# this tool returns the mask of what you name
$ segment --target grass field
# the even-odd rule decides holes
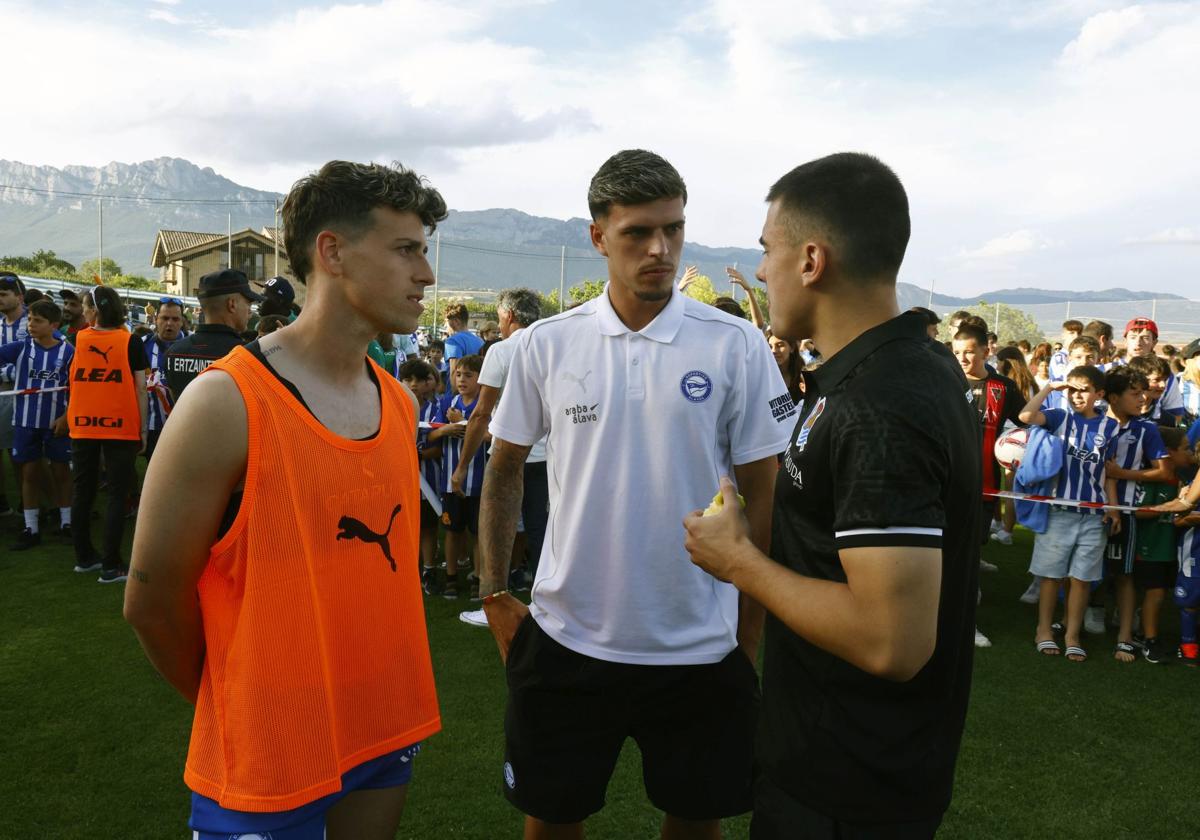
[[[1110,657],[1114,638],[1085,637],[1092,657],[1082,665],[1033,653],[1034,608],[1016,602],[1025,585],[1031,535],[1020,531],[1013,547],[989,546],[984,555],[1001,566],[998,573],[984,576],[980,624],[996,646],[977,655],[970,710],[953,799],[940,838],[1187,838],[1200,836],[1200,819],[1195,814],[1198,748],[1193,725],[1200,713],[1200,671],[1177,666],[1119,665]],[[123,585],[98,585],[95,574],[74,574],[71,548],[51,537],[37,550],[20,553],[7,550],[16,519],[1,520],[0,574],[0,838],[185,838],[188,801],[181,775],[192,710],[153,672],[120,614]],[[499,793],[505,682],[495,647],[486,630],[465,625],[456,616],[470,604],[434,599],[425,602],[444,724],[419,757],[399,838],[519,838],[521,819]],[[588,822],[590,838],[657,838],[660,815],[644,800],[636,747],[629,741],[608,793],[608,807]],[[746,837],[748,818],[727,821],[725,837]],[[1175,634],[1178,620],[1169,609],[1165,628]]]

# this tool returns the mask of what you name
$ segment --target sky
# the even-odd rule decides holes
[[[707,246],[757,247],[769,185],[796,165],[836,151],[873,153],[897,171],[909,194],[914,231],[900,279],[956,296],[1019,286],[1080,290],[1119,287],[1200,297],[1200,2],[1134,4],[1096,0],[703,0],[693,3],[394,0],[353,4],[160,0],[61,3],[0,0],[0,30],[5,31],[5,129],[0,135],[0,158],[53,166],[182,157],[250,187],[280,191],[330,158],[404,162],[428,177],[456,210],[508,207],[555,218],[586,216],[586,185],[601,162],[620,148],[652,148],[673,162],[688,183],[687,239]]]

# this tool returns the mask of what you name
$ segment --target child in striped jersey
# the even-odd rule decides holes
[[[1179,567],[1174,594],[1175,603],[1180,609],[1181,640],[1178,656],[1186,664],[1193,667],[1200,663],[1200,645],[1197,638],[1197,613],[1200,608],[1200,513],[1194,512],[1179,516],[1175,521],[1176,527],[1185,528],[1180,537],[1178,552]]]
[[[1158,429],[1167,450],[1170,473],[1168,480],[1138,483],[1135,503],[1140,509],[1134,514],[1138,518],[1134,580],[1145,592],[1142,606],[1143,654],[1147,662],[1158,663],[1175,656],[1176,650],[1161,641],[1159,623],[1162,607],[1168,592],[1175,584],[1179,557],[1176,521],[1173,514],[1164,514],[1150,508],[1175,500],[1179,495],[1177,476],[1184,477],[1193,470],[1195,462],[1194,453],[1182,429],[1163,427]]]
[[[417,451],[423,479],[420,521],[420,553],[422,561],[422,587],[426,595],[441,594],[436,571],[437,542],[439,523],[438,511],[433,507],[429,494],[439,494],[443,483],[441,467],[443,454],[441,443],[431,443],[429,439],[432,430],[428,425],[436,421],[440,407],[436,394],[438,374],[435,368],[428,363],[417,359],[403,361],[397,353],[392,373],[412,391],[418,402],[418,420]]]
[[[1136,370],[1118,368],[1105,375],[1105,390],[1108,403],[1107,416],[1121,424],[1114,456],[1106,465],[1106,477],[1117,480],[1117,495],[1113,502],[1124,505],[1135,505],[1138,483],[1169,481],[1174,477],[1167,450],[1157,426],[1153,422],[1141,418],[1146,402],[1147,378]],[[1133,575],[1137,542],[1136,518],[1130,514],[1121,514],[1121,527],[1119,532],[1109,537],[1105,553],[1108,574],[1114,578],[1120,623],[1114,656],[1119,662],[1134,662],[1138,651],[1133,642],[1133,620],[1136,598]]]
[[[11,549],[26,550],[40,544],[38,470],[33,466],[44,458],[50,462],[54,491],[59,506],[61,527],[64,535],[70,536],[71,514],[70,438],[55,435],[53,428],[56,420],[66,413],[67,397],[65,390],[44,394],[34,393],[17,395],[14,408],[12,461],[26,466],[21,470],[25,528]],[[60,308],[51,301],[43,299],[31,305],[28,317],[29,337],[0,346],[0,365],[12,364],[16,390],[39,390],[67,386],[74,347],[55,335],[62,318]]]
[[[1065,382],[1049,383],[1034,396],[1020,413],[1022,423],[1044,426],[1047,432],[1064,440],[1064,456],[1055,494],[1056,498],[1102,504],[1116,496],[1116,480],[1105,476],[1105,464],[1113,457],[1121,424],[1097,411],[1094,404],[1105,395],[1103,374],[1093,366],[1081,366],[1070,370]],[[1084,662],[1088,653],[1080,646],[1080,632],[1092,582],[1102,579],[1106,524],[1111,535],[1120,531],[1120,518],[1114,510],[1102,513],[1099,509],[1051,505],[1046,532],[1036,535],[1030,573],[1041,578],[1036,645],[1038,652],[1055,655],[1062,651],[1053,639],[1052,622],[1060,582],[1069,578],[1065,635],[1067,659]],[[1041,410],[1045,399],[1053,390],[1065,390],[1072,410]]]
[[[445,425],[431,431],[429,442],[443,441],[442,523],[446,530],[445,550],[447,563],[446,580],[443,596],[448,599],[457,598],[457,568],[471,553],[471,544],[478,531],[479,508],[488,447],[480,446],[472,460],[465,479],[462,495],[455,493],[450,481],[459,463],[466,424],[477,403],[480,391],[479,376],[482,369],[482,357],[469,354],[456,362],[454,374],[454,395],[443,401],[437,420]],[[478,599],[478,557],[474,557],[474,570],[469,575],[471,599]],[[491,434],[484,435],[484,443],[490,442]]]

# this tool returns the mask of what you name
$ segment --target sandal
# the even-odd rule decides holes
[[[1116,661],[1127,664],[1136,661],[1138,652],[1138,648],[1131,642],[1118,641],[1115,647],[1114,654]],[[1120,658],[1122,654],[1127,655],[1129,659]]]
[[[1074,662],[1085,662],[1088,656],[1086,650],[1078,646],[1068,646],[1066,649],[1065,654],[1068,660]]]
[[[1043,655],[1052,656],[1061,654],[1061,649],[1057,642],[1051,639],[1037,641],[1036,648],[1037,652]]]

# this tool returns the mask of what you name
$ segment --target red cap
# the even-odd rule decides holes
[[[1142,330],[1142,329],[1149,330],[1157,340],[1159,333],[1156,323],[1152,319],[1141,317],[1135,317],[1128,322],[1125,327],[1124,334],[1127,335],[1130,331],[1135,329]]]

